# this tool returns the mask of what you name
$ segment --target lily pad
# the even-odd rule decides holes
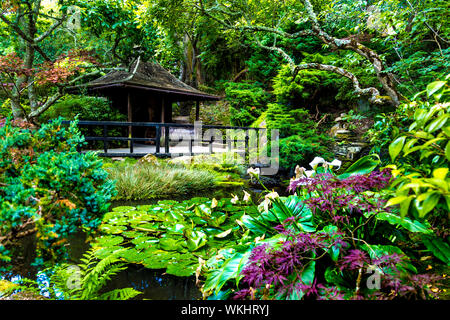
[[[143,256],[141,252],[134,248],[130,248],[132,249],[125,250],[119,254],[119,257],[123,258],[125,260],[130,263],[142,263],[144,257]]]
[[[170,262],[180,256],[180,254],[172,252],[169,252],[161,250],[148,250],[150,251],[146,251],[146,253],[147,257],[143,260],[143,264],[146,268],[153,269],[166,269]]]
[[[159,241],[160,247],[161,249],[169,251],[178,251],[184,249],[186,245],[186,242],[183,240],[179,240],[171,238],[161,238]]]
[[[115,252],[119,250],[123,250],[123,248],[119,246],[109,246],[111,247],[107,247],[101,248],[95,251],[94,255],[99,259],[103,259],[109,256]]]
[[[136,210],[136,208],[132,206],[120,206],[112,208],[112,211],[119,212],[127,212],[129,211]]]
[[[99,227],[100,231],[110,234],[119,234],[126,230],[127,228],[124,226],[118,226],[107,224],[103,224]]]
[[[119,236],[115,236],[109,235],[111,236],[103,236],[96,239],[97,241],[97,245],[100,247],[105,247],[116,246],[122,243],[124,239],[123,237]]]
[[[179,256],[177,260],[172,262],[168,264],[167,268],[166,273],[181,277],[185,277],[190,276],[194,274],[198,266],[198,262],[196,258],[191,254],[184,254]]]

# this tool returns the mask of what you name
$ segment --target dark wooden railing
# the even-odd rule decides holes
[[[138,153],[134,152],[135,143],[139,142],[143,143],[148,142],[153,142],[155,146],[154,156],[168,157],[171,156],[170,149],[170,142],[175,142],[186,141],[186,137],[179,139],[170,139],[170,128],[183,128],[192,129],[199,128],[192,124],[168,123],[138,122],[95,121],[78,121],[78,127],[91,127],[103,128],[102,132],[102,136],[85,136],[85,141],[98,141],[103,142],[103,153],[99,153],[99,156],[112,157],[142,157],[149,153]],[[244,142],[244,155],[249,153],[249,141],[250,131],[254,130],[257,137],[258,131],[267,130],[264,128],[258,128],[230,126],[201,125],[202,131],[210,129],[223,130],[243,130],[245,134],[244,139],[227,139],[227,135],[222,135],[226,141],[216,141],[214,134],[208,139],[197,139],[191,135],[188,140],[188,152],[183,152],[184,155],[204,154],[204,152],[194,153],[193,146],[195,142],[203,144],[208,143],[208,153],[214,153],[213,146],[214,143],[220,143],[227,146],[227,150],[231,151],[232,144],[236,142]],[[133,129],[138,127],[155,128],[155,137],[148,138],[132,136]],[[109,147],[109,143],[114,141],[128,142],[129,152],[115,152]],[[107,135],[111,130],[124,127],[128,133],[128,137],[111,136]],[[71,121],[62,121],[63,124],[70,124]],[[164,137],[162,146],[161,143],[162,137]],[[164,136],[161,135],[164,130]],[[201,135],[203,138],[203,131]]]

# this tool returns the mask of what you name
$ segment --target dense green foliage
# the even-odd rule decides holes
[[[229,103],[231,124],[233,125],[246,127],[251,125],[261,114],[264,108],[269,96],[264,90],[259,83],[241,82],[242,83],[227,82],[225,86],[226,101]]]
[[[44,122],[61,117],[67,120],[74,120],[77,115],[79,120],[106,121],[126,121],[126,116],[122,114],[117,110],[112,108],[106,98],[83,96],[70,96],[68,95],[63,98],[52,106],[44,115],[40,117],[40,121]]]
[[[69,0],[65,1],[5,0],[0,3],[0,264],[1,272],[25,260],[21,240],[32,237],[34,266],[57,263],[52,281],[67,299],[128,299],[138,294],[132,289],[105,291],[104,284],[132,264],[180,277],[196,276],[204,297],[219,299],[434,299],[443,287],[437,272],[447,274],[450,263],[449,220],[450,204],[449,47],[448,2],[443,0],[404,1],[327,0],[230,0]],[[264,127],[279,130],[279,165],[285,169],[296,169],[288,190],[293,194],[281,197],[264,186],[260,195],[246,193],[245,170],[239,163],[186,158],[162,160],[147,156],[140,160],[102,161],[93,152],[78,153],[85,146],[83,135],[102,135],[102,128],[78,131],[75,124],[64,126],[55,118],[123,121],[128,117],[116,110],[103,98],[69,95],[67,89],[103,75],[108,71],[127,68],[138,56],[144,61],[157,61],[185,83],[206,92],[225,97],[222,101],[202,106],[200,118],[206,124]],[[73,274],[66,249],[70,236],[80,231],[88,234],[91,248],[76,267],[81,280],[76,287],[66,287]],[[337,167],[344,170],[332,151],[342,147],[367,146],[371,153],[363,149],[354,163],[342,159],[347,170],[336,176]],[[14,286],[0,280],[0,295],[27,289],[39,295],[36,282],[25,280]],[[121,206],[108,210],[111,200],[160,200],[152,205]],[[189,104],[179,103],[173,115],[187,111]],[[126,130],[114,129],[108,135],[126,137]],[[263,181],[255,169],[249,170],[251,180]],[[363,138],[361,131],[373,121],[374,125]],[[15,117],[16,123],[2,118]],[[194,119],[195,107],[189,118]]]
[[[106,212],[111,198],[115,192],[113,182],[108,180],[107,172],[102,169],[102,163],[94,153],[78,153],[77,148],[83,144],[83,139],[78,130],[75,123],[66,128],[58,121],[43,125],[38,129],[31,128],[25,124],[14,125],[9,121],[0,129],[0,195],[1,205],[0,209],[1,233],[0,256],[4,262],[14,259],[14,247],[20,238],[28,234],[35,234],[37,241],[37,252],[36,263],[40,264],[57,259],[68,236],[82,230],[88,232],[95,230],[101,221],[102,214]]]

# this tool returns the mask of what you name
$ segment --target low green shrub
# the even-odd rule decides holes
[[[112,108],[111,104],[106,98],[86,96],[79,96],[67,95],[60,100],[48,109],[46,112],[42,114],[39,120],[42,124],[50,120],[62,117],[66,120],[74,120],[77,115],[79,120],[98,121],[126,121],[128,117],[124,114],[122,114],[117,110]],[[80,130],[84,136],[103,136],[103,127],[81,127]],[[127,128],[123,127],[124,128],[109,128],[108,135],[112,137],[123,137],[127,136]],[[86,148],[93,149],[99,149],[103,147],[103,142],[95,141],[89,141]],[[117,147],[126,146],[126,143],[116,141],[108,142],[109,147]]]
[[[76,148],[82,146],[84,139],[74,122],[69,127],[61,125],[61,119],[36,128],[25,122],[15,122],[7,121],[0,129],[0,261],[9,262],[13,259],[20,259],[13,252],[20,247],[17,241],[30,234],[36,236],[36,264],[55,261],[65,253],[64,245],[68,236],[80,231],[90,232],[98,227],[102,216],[108,209],[110,200],[115,193],[113,181],[108,180],[108,173],[102,169],[102,162],[93,152],[79,153]]]
[[[43,122],[60,117],[62,117],[68,120],[73,120],[78,115],[78,120],[107,121],[122,121],[126,120],[126,115],[122,114],[117,110],[112,108],[110,104],[106,98],[86,96],[80,96],[66,95],[52,106],[40,117],[40,121]]]
[[[419,219],[426,219],[432,222],[435,227],[440,229],[444,239],[440,250],[450,256],[450,245],[446,237],[450,215],[450,197],[449,193],[450,185],[449,169],[450,159],[450,108],[449,89],[446,81],[432,82],[427,88],[426,92],[431,101],[422,101],[418,100],[409,104],[415,107],[412,123],[407,130],[400,130],[389,145],[390,165],[396,178],[391,188],[393,197],[389,200],[388,205],[399,206],[402,217],[407,215]],[[445,261],[450,263],[450,257],[446,257]],[[431,246],[429,250],[436,251]]]
[[[332,142],[332,138],[325,134],[318,132],[317,128],[308,111],[304,109],[298,109],[290,110],[283,105],[277,103],[269,104],[266,114],[266,123],[268,129],[278,129],[280,137],[279,146],[280,166],[286,168],[292,168],[297,165],[304,166],[312,160],[315,155],[319,154],[328,160],[332,159],[333,155],[329,150],[330,143]]]
[[[226,96],[225,100],[229,103],[231,124],[239,126],[250,126],[261,114],[265,109],[266,105],[271,96],[265,91],[260,83],[240,82],[241,83],[229,82],[225,84],[225,92]]]
[[[312,161],[317,154],[320,154],[326,161],[331,161],[333,157],[333,153],[329,151],[326,143],[331,140],[326,136],[322,135],[306,137],[303,137],[299,135],[294,135],[289,137],[281,139],[279,143],[280,166],[284,168],[291,168],[297,165],[304,166]]]

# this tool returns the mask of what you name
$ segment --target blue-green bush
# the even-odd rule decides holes
[[[100,222],[103,214],[108,211],[108,202],[115,193],[114,183],[107,179],[107,172],[102,169],[102,161],[93,153],[80,153],[76,151],[84,142],[84,138],[76,127],[76,121],[69,126],[63,126],[60,119],[36,128],[26,123],[12,122],[8,119],[0,131],[0,261],[11,261],[13,248],[13,244],[25,235],[35,234],[37,242],[36,253],[37,264],[58,259],[64,253],[63,246],[68,236],[80,231],[90,232],[96,229]]]

